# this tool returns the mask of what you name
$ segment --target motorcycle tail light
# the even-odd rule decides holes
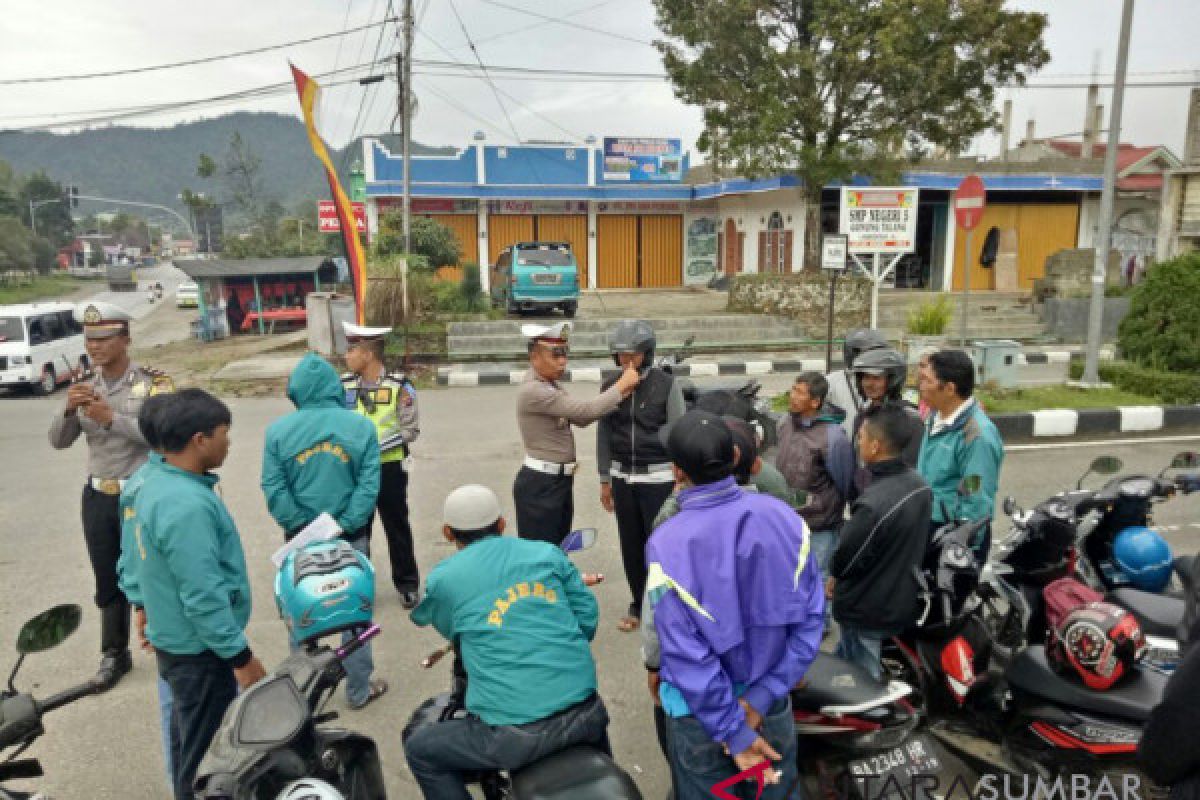
[[[977,681],[973,665],[974,653],[973,649],[964,637],[958,636],[947,644],[943,649],[940,656],[941,666],[948,687],[958,704],[963,704],[971,688]]]

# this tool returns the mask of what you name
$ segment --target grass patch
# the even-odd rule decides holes
[[[1160,399],[1116,388],[1087,390],[1069,387],[1064,385],[1003,390],[983,388],[976,393],[988,414],[1025,412],[1044,409],[1054,409],[1113,408],[1118,406],[1159,405]]]
[[[38,300],[58,298],[71,293],[84,283],[70,276],[51,275],[49,276],[37,276],[29,285],[15,286],[0,286],[0,305],[7,305],[32,302]]]

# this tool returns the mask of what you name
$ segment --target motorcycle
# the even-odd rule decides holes
[[[987,625],[1001,653],[1014,653],[1027,643],[1044,644],[1046,629],[1042,589],[1056,579],[1074,575],[1101,591],[1106,591],[1106,599],[1132,612],[1141,624],[1149,645],[1145,664],[1170,673],[1181,658],[1177,636],[1185,605],[1181,598],[1108,585],[1097,574],[1117,574],[1111,560],[1112,539],[1128,524],[1145,524],[1150,521],[1149,508],[1152,497],[1169,497],[1176,491],[1191,492],[1188,476],[1180,476],[1174,483],[1161,480],[1166,468],[1156,479],[1140,476],[1112,480],[1099,492],[1080,488],[1088,473],[1115,474],[1122,467],[1118,459],[1103,457],[1094,460],[1073,491],[1059,493],[1025,512],[1010,496],[1004,500],[1003,511],[1012,521],[1011,529],[993,548],[991,559],[984,569],[979,592]],[[1176,559],[1176,573],[1186,585],[1191,580],[1190,557]],[[1167,469],[1187,467],[1197,457],[1194,453],[1179,453]],[[1099,571],[1094,566],[1090,557],[1104,556]],[[1125,506],[1121,514],[1111,514],[1118,502]]]
[[[230,706],[198,770],[195,785],[196,797],[208,800],[272,800],[313,781],[321,781],[348,800],[385,800],[386,796],[380,758],[374,741],[367,736],[327,724],[337,719],[337,713],[320,711],[345,677],[344,659],[380,633],[380,626],[373,624],[339,647],[315,644],[291,654],[268,676],[241,693]]]
[[[512,772],[494,770],[465,775],[467,783],[478,784],[486,800],[641,800],[642,796],[631,778],[604,749],[587,743],[564,749]],[[404,741],[418,728],[466,716],[465,703],[468,678],[454,645],[448,644],[426,657],[421,663],[422,668],[431,669],[447,654],[454,653],[452,688],[425,701],[411,715],[402,735]],[[560,546],[568,554],[588,549],[596,543],[596,528],[576,529],[566,536]]]
[[[0,695],[0,750],[16,748],[0,765],[0,800],[36,800],[42,796],[4,787],[5,782],[40,777],[45,774],[37,758],[19,758],[44,731],[42,720],[45,715],[81,698],[97,693],[97,686],[90,680],[40,700],[15,688],[15,678],[26,656],[55,648],[77,630],[82,618],[81,606],[72,604],[54,607],[28,620],[19,632],[16,647],[19,657],[10,675],[7,688]]]
[[[1167,679],[1161,672],[1138,666],[1122,682],[1105,691],[1092,691],[1071,676],[1063,676],[1048,663],[1045,644],[1025,644],[1003,665],[994,663],[991,632],[984,618],[984,604],[974,583],[980,572],[968,545],[985,521],[958,521],[946,525],[933,535],[934,551],[940,553],[938,562],[922,569],[926,610],[915,627],[884,644],[884,663],[886,672],[916,687],[913,703],[929,719],[929,731],[954,754],[988,772],[1033,775],[1052,781],[1084,774],[1092,781],[1106,780],[1111,773],[1137,773],[1136,752],[1142,729],[1152,708],[1160,701]],[[995,759],[980,754],[999,748]]]

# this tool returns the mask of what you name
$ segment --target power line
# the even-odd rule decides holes
[[[103,72],[53,76],[33,77],[0,80],[0,85],[11,85],[69,81],[111,77],[152,72],[219,61],[249,55],[262,53],[347,35],[389,23],[390,19],[386,18],[382,21],[339,32],[320,35],[299,40],[218,55],[163,64]]]
[[[495,33],[476,39],[476,44],[482,44],[500,38],[546,26],[561,21],[558,19],[549,19]],[[600,0],[602,1],[564,14],[561,19],[578,16],[614,2],[614,0]]]
[[[497,0],[481,0],[485,3],[529,16],[541,19],[549,23],[571,27],[601,35],[643,45],[653,46],[653,42],[576,22],[570,22],[565,19],[546,15],[526,9],[506,4]]]
[[[359,131],[359,121],[368,102],[369,97],[373,99],[378,94],[378,87],[373,85],[366,88],[360,100],[359,107],[352,126],[349,141],[353,142]],[[377,40],[371,63],[377,63],[386,27],[386,21],[392,18],[392,0],[388,0],[384,13],[385,26],[380,28],[380,34]]]
[[[474,43],[469,34],[453,0],[449,0],[450,5],[463,33],[485,79],[491,88],[498,104],[515,138],[520,142],[520,136],[500,96],[498,89],[487,74],[487,70]]]

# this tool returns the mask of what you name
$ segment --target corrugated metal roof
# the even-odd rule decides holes
[[[193,279],[202,278],[316,273],[327,261],[334,268],[331,260],[325,256],[307,256],[305,257],[293,257],[246,259],[176,259],[173,263]]]

